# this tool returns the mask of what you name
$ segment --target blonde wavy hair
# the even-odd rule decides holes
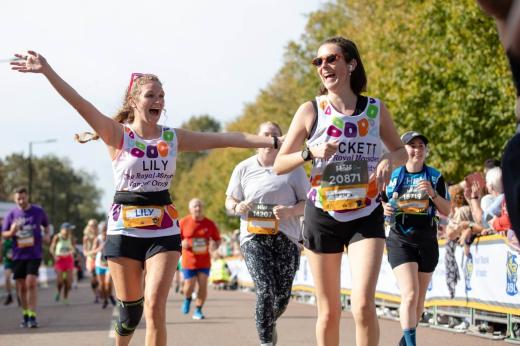
[[[142,85],[146,84],[153,81],[158,83],[162,86],[161,82],[157,76],[152,74],[132,74],[129,86],[125,94],[122,106],[112,119],[122,124],[132,123],[134,119],[134,110],[130,103],[130,99],[135,98],[139,94]],[[90,141],[99,139],[99,135],[97,133],[87,132],[83,132],[79,134],[75,134],[75,140],[82,144]]]

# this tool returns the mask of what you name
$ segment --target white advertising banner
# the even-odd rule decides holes
[[[520,297],[518,275],[518,269],[520,262],[520,255],[517,250],[509,246],[505,237],[497,236],[481,237],[479,242],[471,246],[469,254],[464,254],[463,248],[457,246],[455,253],[460,278],[455,287],[454,295],[451,299],[446,280],[445,258],[446,252],[443,242],[439,247],[439,261],[426,295],[426,306],[455,306],[520,315]],[[383,259],[376,289],[376,297],[399,302],[400,291],[385,252]],[[307,257],[302,255],[299,269],[296,274],[293,285],[293,291],[314,291],[314,284]],[[343,294],[350,294],[352,286],[348,257],[345,253],[342,260],[341,277],[341,288]],[[238,269],[237,278],[242,285],[253,286],[252,281],[243,260],[233,259],[233,267]]]

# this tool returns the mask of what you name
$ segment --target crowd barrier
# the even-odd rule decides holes
[[[446,313],[469,319],[471,324],[475,324],[477,320],[481,321],[486,320],[508,324],[508,336],[514,323],[520,323],[520,299],[518,273],[520,258],[518,251],[509,244],[506,238],[498,235],[479,237],[479,241],[471,246],[469,255],[465,255],[462,248],[457,246],[455,256],[457,262],[460,278],[455,288],[455,295],[451,299],[446,282],[445,256],[446,252],[444,241],[439,242],[439,262],[427,291],[425,306],[436,313]],[[398,285],[385,253],[383,259],[376,290],[375,298],[378,304],[394,303],[397,307],[401,299]],[[302,254],[299,269],[296,274],[293,285],[293,294],[314,294],[314,284],[307,258]],[[232,258],[227,261],[232,274],[236,276],[240,286],[252,287],[253,283],[243,260]],[[342,259],[341,276],[341,292],[344,300],[348,300],[352,288],[348,256],[345,254]]]

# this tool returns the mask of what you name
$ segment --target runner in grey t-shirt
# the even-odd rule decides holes
[[[289,301],[293,279],[299,266],[300,250],[298,243],[301,238],[300,216],[302,216],[307,193],[310,188],[310,184],[303,168],[299,167],[287,175],[276,175],[272,168],[278,149],[259,149],[258,154],[243,161],[236,166],[232,174],[226,193],[226,208],[231,212],[240,216],[240,243],[247,267],[254,282],[257,299],[256,304],[256,326],[262,346],[276,344],[275,322],[285,310]],[[276,123],[267,122],[260,125],[259,135],[270,136],[281,136],[281,130]]]

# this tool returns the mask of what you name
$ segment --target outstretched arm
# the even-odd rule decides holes
[[[20,54],[15,54],[15,57],[19,60],[11,62],[12,69],[24,73],[40,73],[44,75],[55,89],[71,106],[75,108],[78,112],[99,135],[102,140],[110,147],[117,148],[121,140],[123,133],[122,126],[112,119],[104,115],[93,105],[79,94],[53,70],[44,57],[33,51],[28,51],[28,55]]]
[[[273,147],[275,141],[273,137],[259,136],[246,133],[234,132],[215,133],[211,132],[198,132],[181,129],[176,129],[178,137],[178,145],[179,151],[198,151],[219,148],[233,147],[240,148],[264,148]]]

